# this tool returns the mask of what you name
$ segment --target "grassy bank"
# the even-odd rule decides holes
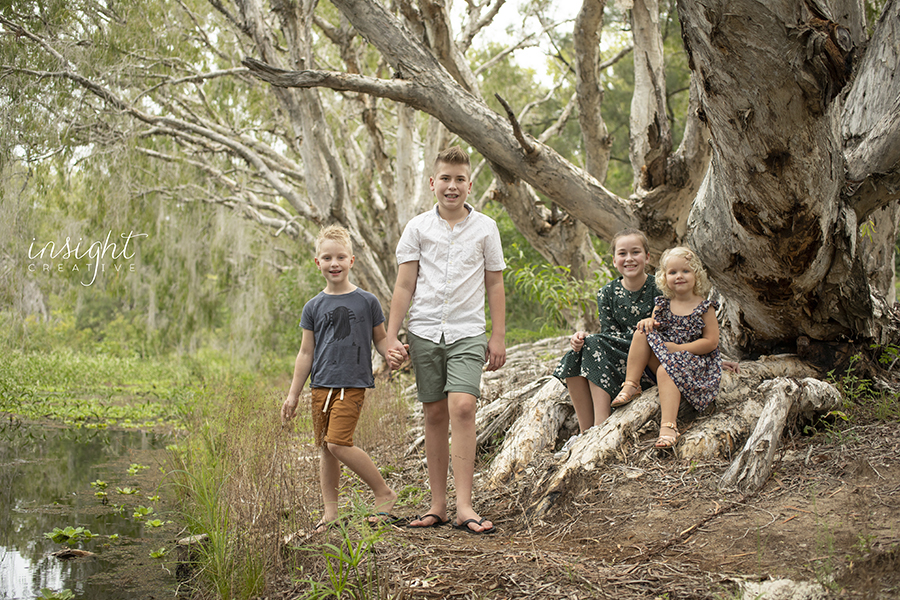
[[[257,597],[274,588],[308,588],[311,599],[350,589],[370,591],[355,597],[382,597],[371,593],[380,586],[377,572],[371,572],[375,555],[369,552],[380,534],[363,523],[372,501],[368,487],[345,468],[342,493],[343,544],[322,546],[319,539],[314,547],[306,548],[307,534],[320,517],[321,501],[318,479],[318,450],[314,447],[310,413],[305,401],[297,418],[287,428],[281,425],[279,411],[287,389],[287,380],[271,381],[244,374],[212,379],[195,388],[190,413],[185,415],[185,426],[189,434],[186,444],[172,455],[171,477],[189,533],[208,536],[200,548],[192,583],[200,596],[227,599]],[[399,400],[391,383],[381,380],[368,398],[353,442],[370,453],[390,482],[393,462],[401,454],[407,433],[408,404]]]

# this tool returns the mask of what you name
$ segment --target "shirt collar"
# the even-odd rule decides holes
[[[467,211],[467,216],[460,222],[467,220],[474,211],[474,207],[467,202],[463,204]],[[439,212],[439,204],[435,202],[433,209],[435,216],[439,219],[443,219]]]

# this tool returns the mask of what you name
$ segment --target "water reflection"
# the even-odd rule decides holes
[[[152,505],[146,497],[156,491],[143,488],[144,496],[126,497],[115,493],[116,486],[134,486],[136,478],[127,473],[128,462],[135,461],[157,469],[153,453],[168,443],[165,437],[149,432],[72,429],[22,424],[14,421],[0,425],[0,580],[0,600],[39,598],[41,588],[70,589],[79,597],[98,599],[110,598],[123,599],[144,597],[145,590],[128,591],[127,587],[97,580],[100,573],[108,573],[122,567],[122,562],[149,562],[145,547],[138,551],[133,547],[164,535],[161,531],[145,531],[151,529],[132,517],[133,505]],[[68,526],[83,527],[99,536],[74,546],[96,553],[95,557],[70,561],[59,560],[49,554],[65,547],[45,537],[43,533]],[[107,481],[110,504],[104,507],[96,497],[90,483],[98,479]],[[146,570],[165,574],[160,565],[149,565]],[[113,505],[125,503],[126,510],[116,511]],[[110,541],[111,534],[118,534],[119,540]],[[166,583],[171,590],[175,583]]]

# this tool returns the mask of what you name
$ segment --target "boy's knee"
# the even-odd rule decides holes
[[[339,444],[335,444],[330,442],[326,442],[325,448],[333,455],[337,456],[344,452],[352,446],[348,446]]]
[[[457,422],[474,421],[476,413],[477,401],[474,396],[467,394],[460,394],[452,399],[450,406],[452,420]]]

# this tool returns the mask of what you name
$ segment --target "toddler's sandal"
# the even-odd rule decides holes
[[[620,407],[632,401],[635,396],[639,395],[642,391],[640,385],[630,381],[626,380],[623,384],[620,392],[611,403],[610,407],[615,408]],[[630,394],[626,388],[630,386],[632,390]]]
[[[674,435],[664,434],[660,433],[654,447],[663,449],[674,447],[680,437],[680,434],[675,423],[667,422],[660,425],[660,432],[664,426],[671,429],[675,432]]]

